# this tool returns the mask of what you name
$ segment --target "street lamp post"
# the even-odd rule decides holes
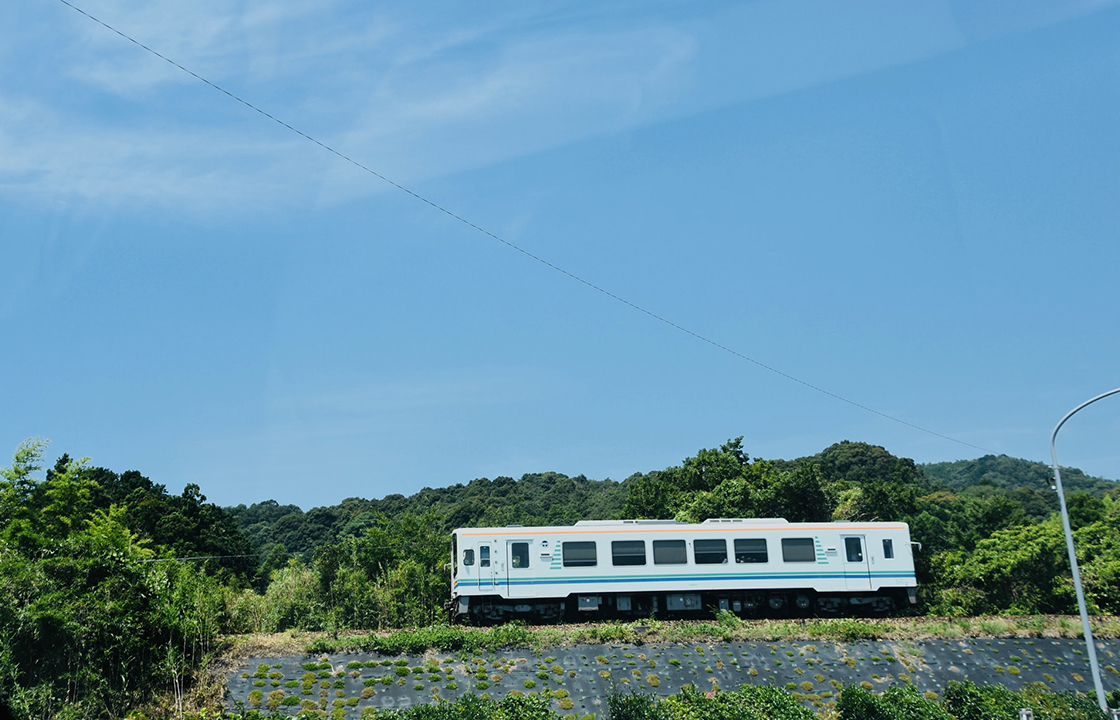
[[[1055,442],[1058,431],[1068,419],[1081,409],[1101,399],[1120,392],[1120,387],[1094,397],[1078,406],[1065,415],[1053,430],[1050,443],[1055,486],[1058,495],[1063,526],[1072,572],[1072,576],[1086,643],[1095,688],[1099,705],[1103,711],[1108,712],[1108,706],[1100,675],[1098,661],[1091,631],[1089,618],[1082,588],[1073,539],[1059,467],[1056,454]]]

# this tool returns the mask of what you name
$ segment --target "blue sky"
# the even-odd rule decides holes
[[[764,365],[936,435],[857,408],[686,335],[510,249],[353,167],[136,47],[55,0],[25,0],[0,6],[0,328],[0,449],[37,434],[52,439],[50,457],[66,452],[119,471],[137,469],[176,492],[191,481],[221,505],[275,499],[308,507],[489,477],[553,470],[615,480],[668,465],[741,434],[752,457],[799,458],[846,439],[870,442],[923,463],[976,457],[990,452],[1047,461],[1050,431],[1072,406],[1120,384],[1116,278],[1120,262],[1120,4],[1113,2],[1000,2],[400,3],[81,0],[85,11],[391,179],[568,272]],[[1059,460],[1104,477],[1120,478],[1120,401],[1111,397],[1077,415],[1059,437]]]

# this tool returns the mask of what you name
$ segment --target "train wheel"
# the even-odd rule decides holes
[[[808,594],[799,593],[795,599],[795,604],[798,610],[804,612],[808,611],[812,606],[812,600]]]

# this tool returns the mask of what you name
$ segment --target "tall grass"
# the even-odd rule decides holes
[[[334,637],[322,636],[305,645],[307,654],[342,652],[373,652],[387,655],[418,654],[431,651],[476,653],[523,646],[536,650],[569,645],[614,644],[640,645],[649,643],[682,644],[719,642],[830,641],[953,639],[971,636],[998,637],[1022,637],[1029,636],[1074,637],[1082,634],[1078,619],[1063,616],[959,618],[856,619],[852,618],[790,620],[743,620],[729,613],[719,613],[712,621],[668,621],[606,622],[571,625],[532,626],[516,622],[489,628],[477,628],[441,625],[383,633]],[[1111,617],[1094,618],[1094,634],[1100,638],[1120,638],[1120,619]]]

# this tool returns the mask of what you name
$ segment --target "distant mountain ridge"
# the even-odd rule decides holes
[[[314,549],[351,537],[359,537],[383,519],[434,511],[445,531],[464,526],[541,525],[568,525],[582,519],[607,519],[621,517],[629,489],[645,477],[638,473],[622,482],[547,472],[526,474],[517,480],[510,477],[484,478],[437,488],[426,487],[412,495],[391,494],[379,499],[349,498],[336,505],[312,508],[306,511],[295,505],[282,505],[273,500],[226,508],[257,553],[278,553],[275,562],[285,562],[289,552],[303,556],[308,562]],[[974,497],[987,496],[995,492],[1012,493],[1031,517],[1042,518],[1057,509],[1056,497],[1050,490],[1051,469],[1043,463],[994,454],[971,460],[922,464],[892,455],[882,447],[844,440],[812,456],[795,459],[766,461],[779,471],[792,471],[805,464],[818,465],[823,480],[834,489],[886,482],[909,488],[914,499],[943,490]],[[1120,486],[1116,481],[1090,476],[1075,468],[1064,468],[1062,475],[1067,493],[1082,491],[1099,498]],[[668,471],[653,471],[652,477]]]
[[[625,493],[624,484],[610,480],[591,480],[582,475],[571,477],[554,472],[524,474],[518,481],[511,477],[481,478],[440,488],[426,487],[412,495],[391,494],[379,499],[349,498],[334,506],[316,507],[306,512],[294,505],[281,505],[273,500],[227,508],[256,551],[268,553],[278,548],[291,553],[309,553],[317,547],[347,537],[357,537],[379,522],[379,517],[391,517],[435,511],[443,521],[443,531],[468,526],[501,526],[509,524],[538,525],[572,524],[581,519],[611,519],[621,511]]]
[[[1052,481],[1052,469],[1048,464],[1001,455],[987,455],[976,459],[918,465],[929,480],[943,483],[952,490],[960,491],[979,486],[989,486],[1010,491],[1022,488],[1032,490],[1051,487]],[[1076,468],[1062,467],[1061,472],[1064,489],[1068,492],[1080,491],[1089,493],[1096,497],[1103,497],[1107,492],[1120,486],[1117,481],[1088,475]]]

